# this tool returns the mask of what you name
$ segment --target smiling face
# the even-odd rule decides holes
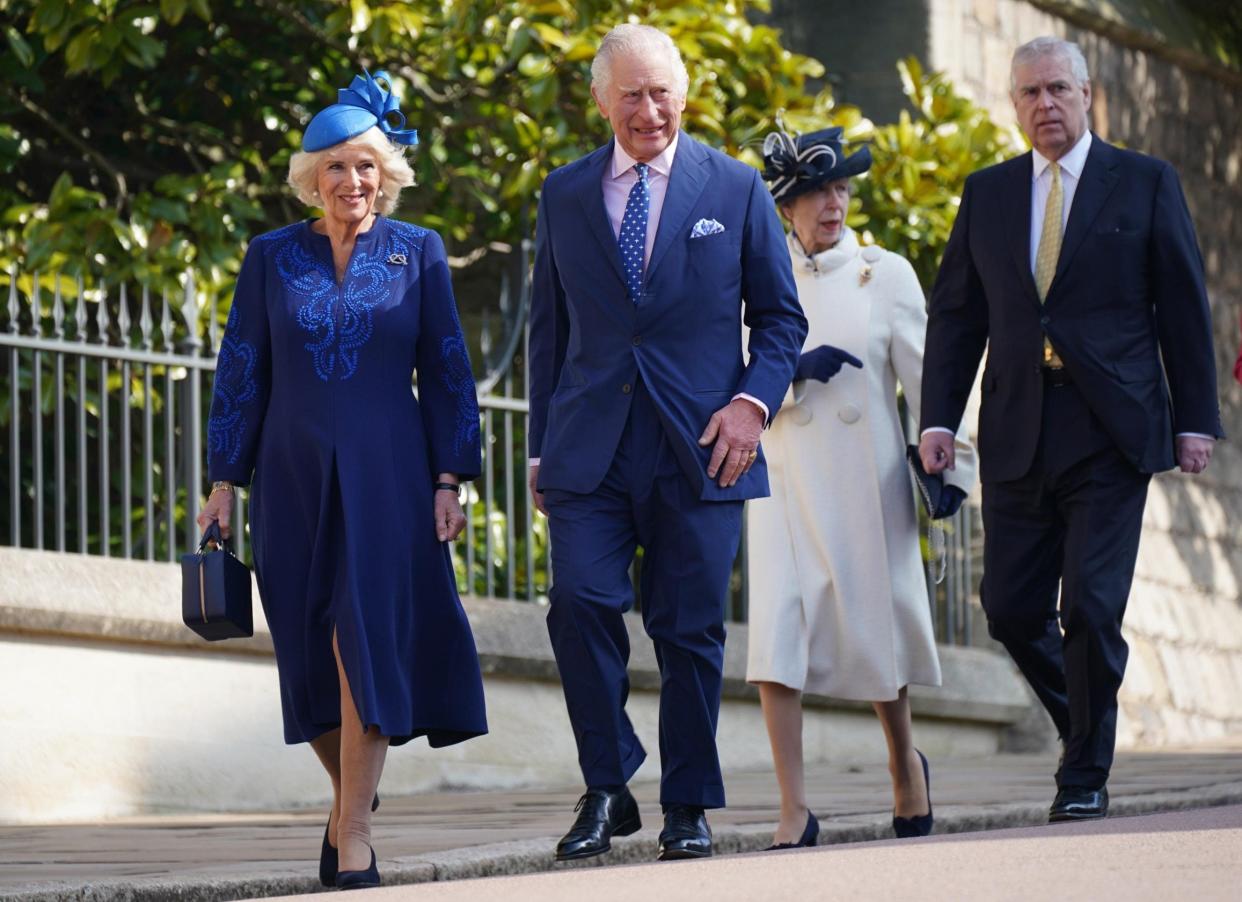
[[[782,207],[805,251],[810,254],[816,254],[829,249],[838,243],[844,230],[850,195],[850,187],[847,177],[826,183],[815,189],[798,196]]]
[[[620,53],[611,62],[611,76],[606,90],[602,92],[592,85],[592,94],[602,115],[609,120],[620,146],[638,162],[648,162],[665,150],[677,133],[686,101],[676,88],[672,69],[665,55],[654,48],[630,53]]]
[[[1072,148],[1088,128],[1087,112],[1091,102],[1090,82],[1079,83],[1073,76],[1069,60],[1060,54],[1046,54],[1026,63],[1014,65],[1012,98],[1020,125],[1034,148],[1047,159],[1056,161]]]
[[[347,224],[364,223],[371,214],[376,201],[381,180],[381,170],[375,154],[369,147],[343,144],[329,150],[319,166],[316,185],[325,219]]]

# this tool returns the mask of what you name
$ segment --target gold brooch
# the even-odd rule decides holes
[[[872,278],[872,268],[870,264],[864,263],[860,271],[859,278],[859,285],[864,285]]]

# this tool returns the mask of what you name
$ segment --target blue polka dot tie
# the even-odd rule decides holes
[[[632,302],[637,304],[642,291],[645,248],[650,199],[649,185],[647,180],[648,164],[636,163],[634,167],[638,177],[628,196],[618,238],[628,294]]]

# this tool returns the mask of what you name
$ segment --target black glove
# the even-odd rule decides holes
[[[937,509],[931,519],[940,519],[950,517],[958,511],[966,497],[966,492],[955,486],[944,484]]]
[[[826,383],[841,370],[843,364],[847,363],[859,369],[863,368],[863,362],[851,354],[839,348],[827,344],[801,354],[794,376],[795,380],[813,379]]]

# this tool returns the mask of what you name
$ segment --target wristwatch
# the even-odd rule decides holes
[[[214,492],[218,490],[226,490],[232,492],[235,488],[232,482],[227,480],[217,480],[212,483],[211,488],[211,492]]]
[[[460,491],[461,487],[459,483],[439,482],[434,483],[434,489],[437,491],[451,491],[456,495],[460,496]]]

